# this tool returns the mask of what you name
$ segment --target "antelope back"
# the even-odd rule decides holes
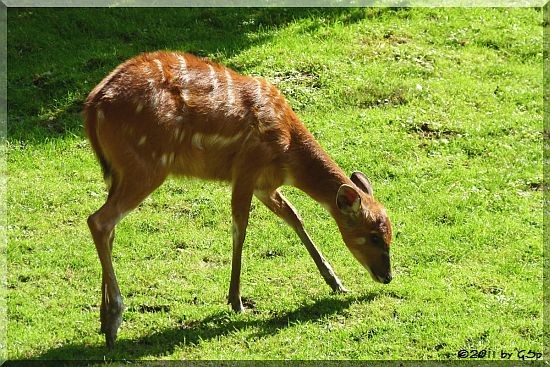
[[[284,178],[279,174],[280,168],[269,166],[273,161],[282,161],[281,156],[289,147],[292,124],[298,120],[277,88],[262,79],[244,76],[218,64],[189,54],[172,52],[154,52],[140,55],[120,65],[91,91],[86,102],[87,112],[95,117],[95,132],[106,157],[114,166],[123,169],[125,156],[132,155],[145,165],[172,173],[210,179],[231,180],[236,166],[247,164],[264,171],[263,178],[274,174],[273,180],[282,182]],[[245,156],[248,162],[242,162]]]

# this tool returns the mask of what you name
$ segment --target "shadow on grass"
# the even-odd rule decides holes
[[[9,8],[8,13],[9,26],[7,54],[9,69],[7,81],[9,110],[8,138],[24,141],[37,142],[50,138],[62,138],[69,135],[82,135],[82,119],[80,115],[83,100],[96,83],[121,62],[142,52],[163,49],[188,51],[201,56],[210,56],[217,60],[226,60],[252,47],[270,41],[277,31],[301,19],[310,19],[300,32],[306,37],[328,22],[355,23],[367,17],[375,17],[386,11],[372,12],[359,8],[54,8]],[[247,65],[226,64],[238,71],[254,68],[252,59]],[[35,60],[48,60],[41,63]]]
[[[114,351],[108,351],[105,346],[91,346],[83,344],[74,343],[55,348],[35,357],[39,360],[71,360],[88,361],[92,364],[100,360],[133,360],[145,357],[159,357],[172,354],[177,346],[193,346],[205,341],[227,336],[237,331],[250,329],[258,330],[247,337],[251,340],[255,340],[275,335],[283,329],[290,328],[297,322],[317,322],[328,316],[340,314],[354,303],[370,302],[382,291],[374,291],[361,295],[346,295],[343,299],[327,296],[312,303],[304,305],[294,310],[271,316],[253,315],[244,319],[230,311],[219,312],[209,316],[202,320],[189,321],[177,328],[158,331],[134,340],[121,339],[117,340]]]

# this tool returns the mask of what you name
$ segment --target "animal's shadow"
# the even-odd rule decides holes
[[[275,335],[285,328],[293,327],[295,323],[314,322],[319,322],[328,316],[342,314],[354,303],[371,302],[380,292],[373,291],[362,295],[348,295],[336,297],[330,295],[299,307],[291,311],[275,314],[271,317],[256,315],[247,318],[235,317],[231,310],[215,313],[201,320],[189,321],[179,327],[155,332],[132,340],[124,338],[117,340],[114,351],[108,351],[104,345],[89,345],[81,343],[72,343],[51,349],[34,358],[40,360],[54,360],[58,363],[62,360],[79,360],[81,364],[93,364],[99,361],[110,360],[134,360],[146,357],[159,357],[172,354],[176,347],[184,345],[189,346],[197,345],[204,341],[218,338],[240,330],[258,330],[247,337],[252,341]]]

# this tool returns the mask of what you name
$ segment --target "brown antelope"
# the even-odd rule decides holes
[[[389,252],[391,237],[391,225],[383,206],[374,199],[371,183],[361,172],[354,172],[350,179],[325,152],[299,119],[276,88],[263,79],[243,76],[223,66],[189,54],[174,52],[155,52],[140,55],[121,64],[93,89],[85,103],[85,129],[103,171],[109,189],[106,203],[87,220],[102,265],[102,299],[100,311],[101,330],[106,336],[106,345],[112,349],[120,325],[123,305],[111,258],[115,225],[129,212],[135,208],[171,174],[232,182],[232,234],[233,248],[231,276],[228,301],[235,312],[244,311],[240,293],[241,255],[253,195],[291,226],[304,244],[326,282],[335,292],[346,292],[339,279],[312,241],[295,209],[277,189],[284,184],[292,185],[303,191],[325,207],[336,221],[346,246],[377,282],[388,283],[392,280]]]

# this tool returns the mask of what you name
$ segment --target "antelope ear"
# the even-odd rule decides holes
[[[351,178],[350,178],[353,183],[364,192],[369,195],[374,197],[374,194],[371,182],[370,181],[362,172],[356,171],[352,173]]]
[[[356,215],[360,213],[361,209],[361,199],[359,193],[352,187],[348,185],[344,184],[339,187],[336,199],[337,206],[342,213],[347,215],[352,214]]]

